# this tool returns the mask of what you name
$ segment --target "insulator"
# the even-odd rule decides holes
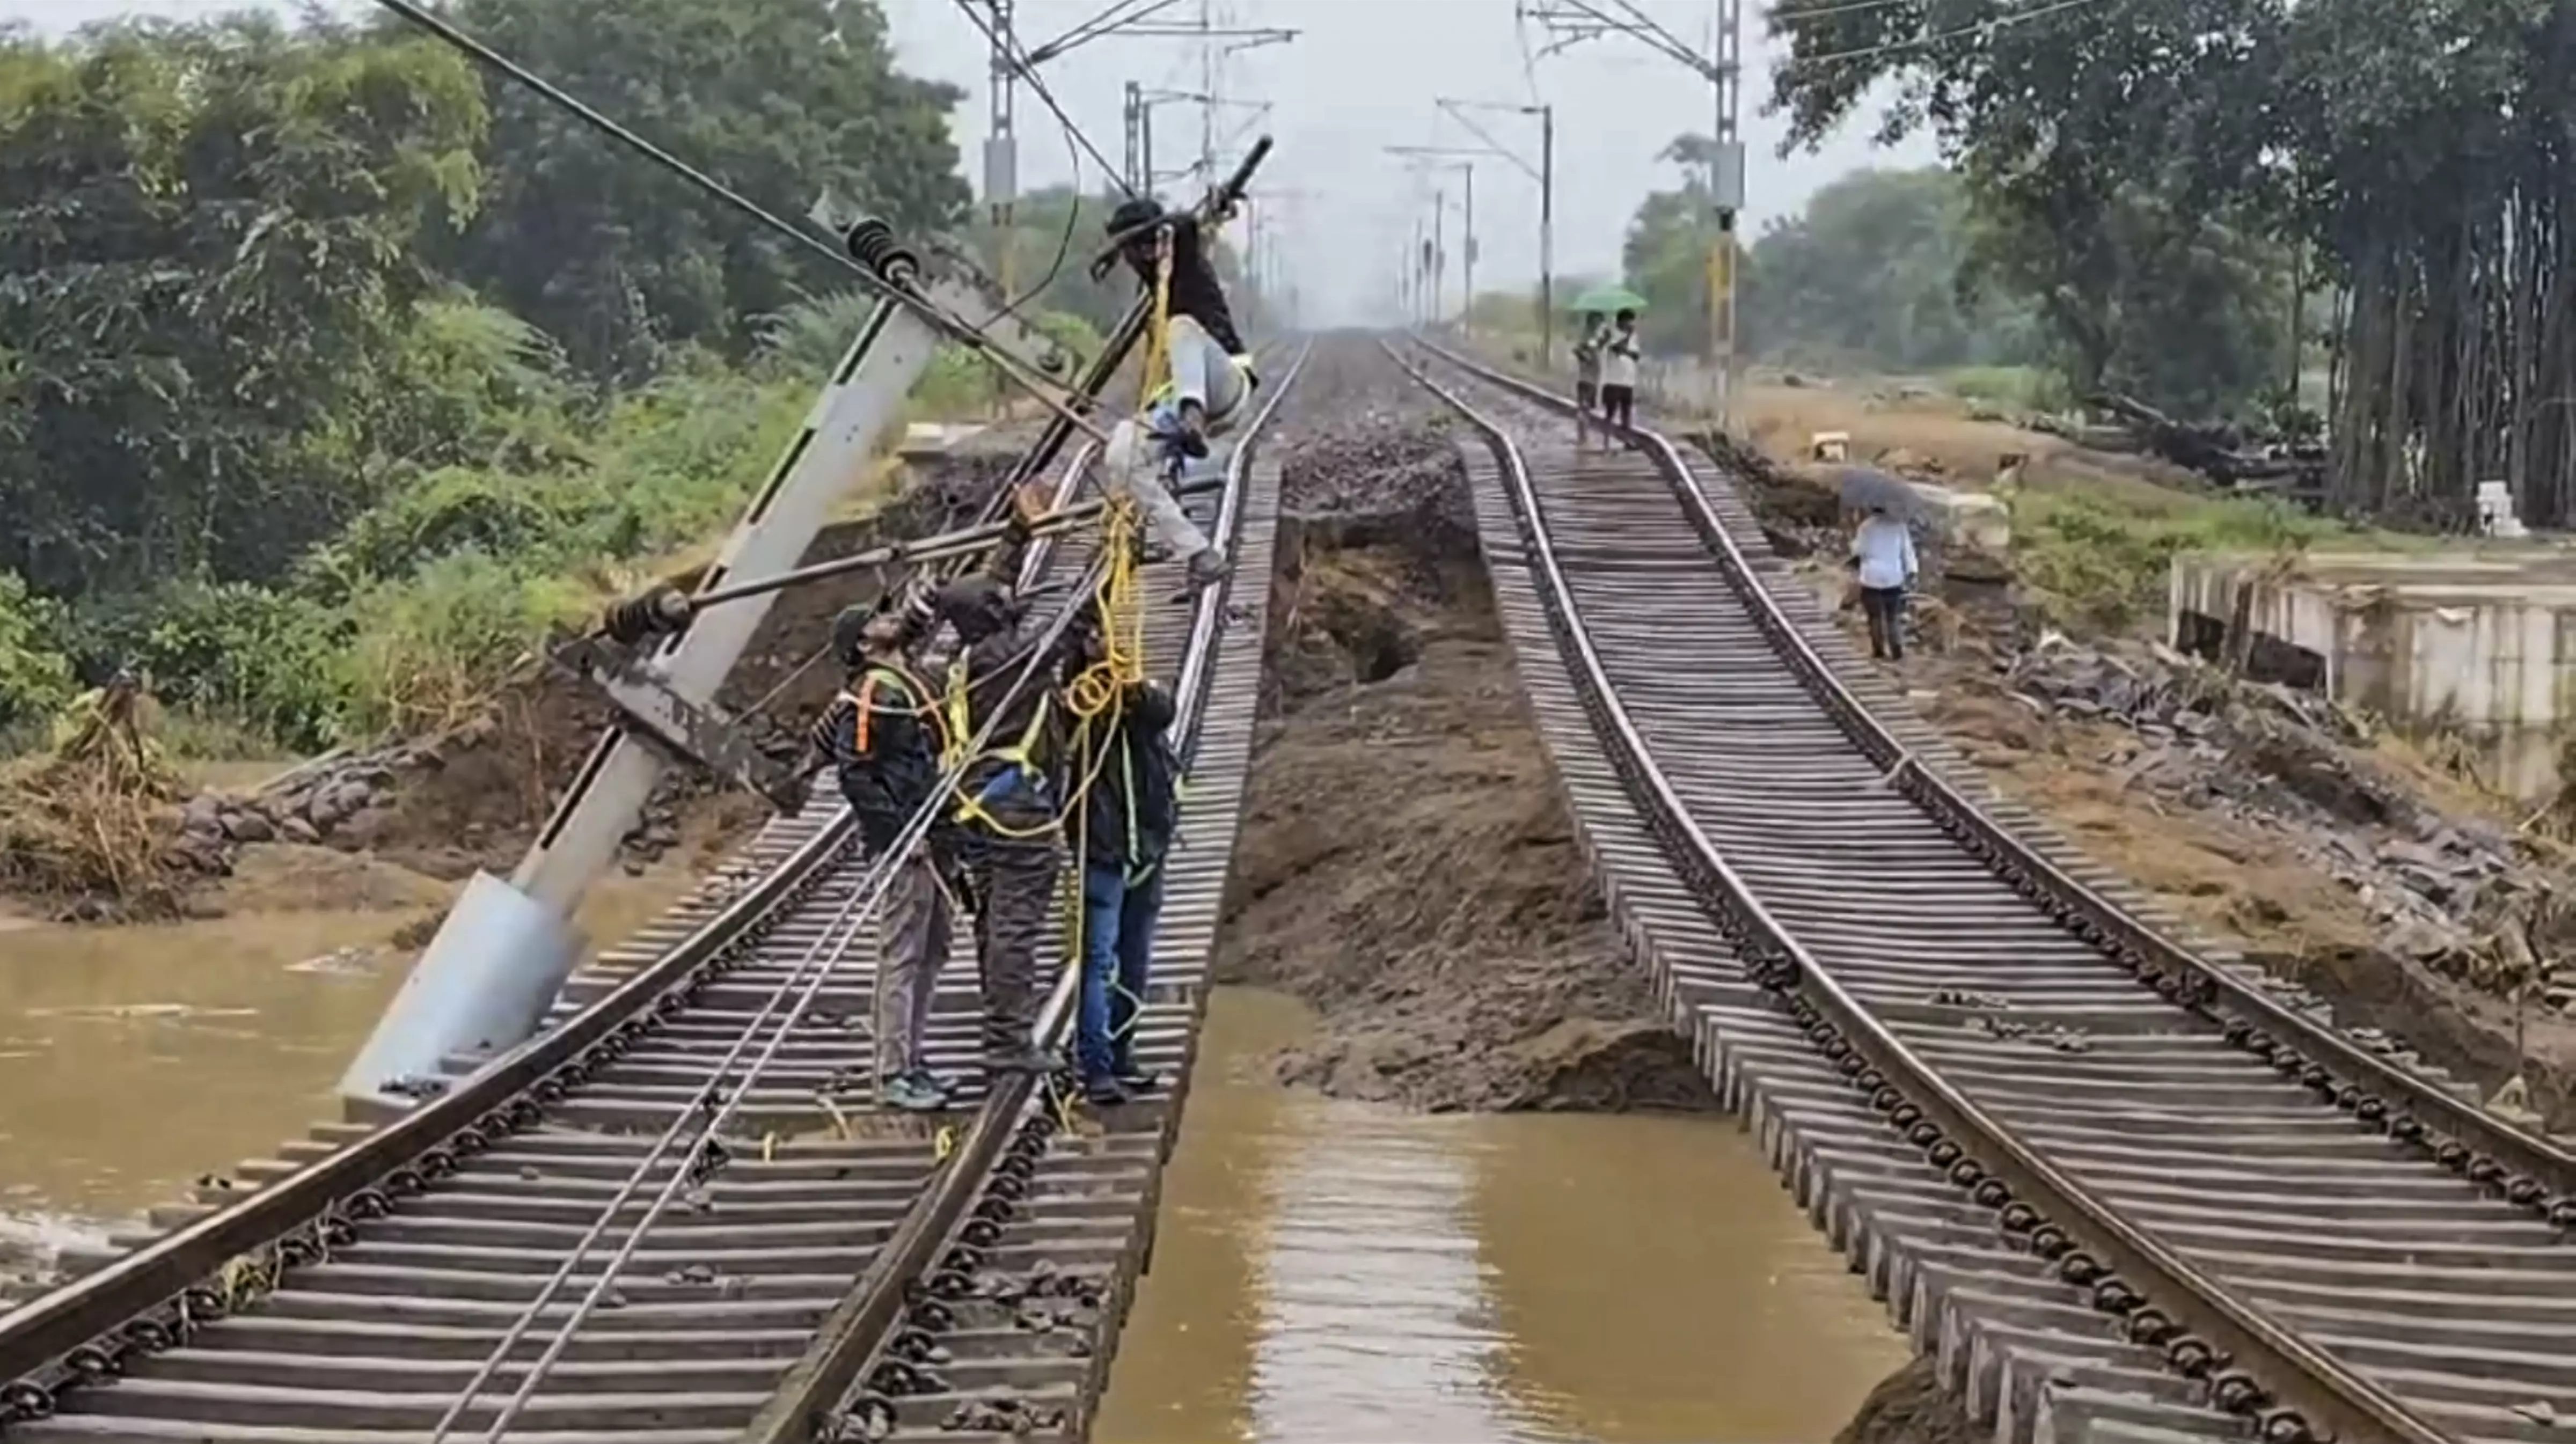
[[[883,220],[871,217],[859,220],[846,232],[845,241],[849,254],[881,279],[890,283],[909,284],[918,279],[919,259],[896,240],[891,226]]]
[[[662,584],[640,596],[611,606],[602,620],[600,632],[622,645],[633,646],[655,637],[675,634],[685,628],[694,613],[690,599],[673,587]]]

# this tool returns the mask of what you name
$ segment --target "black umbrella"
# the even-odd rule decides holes
[[[1838,484],[1839,500],[1845,508],[1864,512],[1883,509],[1899,519],[1910,519],[1919,506],[1920,499],[1910,484],[1889,473],[1874,467],[1856,465],[1842,468]]]

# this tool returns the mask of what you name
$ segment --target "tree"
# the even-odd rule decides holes
[[[2256,100],[2278,82],[2277,43],[2286,19],[2281,0],[2135,0],[2113,24],[2063,20],[1992,0],[1859,7],[1799,3],[1775,9],[1772,30],[1790,40],[1790,60],[1775,73],[1775,103],[1791,114],[1793,142],[1812,143],[1856,108],[1871,85],[1893,78],[1900,87],[1880,129],[1886,139],[1931,125],[1964,180],[1973,227],[1964,274],[1973,293],[2025,295],[2034,305],[2062,364],[2080,388],[2117,385],[2188,411],[2248,400],[2285,335],[2261,299],[2260,283],[2287,270],[2276,242],[2289,180],[2272,157],[2275,121]]]
[[[2036,359],[2031,316],[2007,289],[1963,296],[1961,284],[1972,241],[1968,195],[1956,172],[1934,167],[1907,171],[1861,171],[1840,178],[1817,192],[1802,215],[1775,222],[1751,248],[1739,287],[1742,337],[1747,352],[1779,360],[1831,366],[1855,361],[1899,371],[1931,370],[1971,364],[2016,364]]]
[[[8,43],[0,101],[0,371],[17,435],[0,454],[0,564],[48,595],[186,574],[225,577],[270,573],[367,502],[365,480],[344,407],[433,283],[413,245],[426,220],[468,214],[477,179],[474,151],[485,120],[479,89],[460,60],[429,43],[380,44],[333,30],[295,38],[263,19],[237,19],[201,26],[137,24],[96,31],[68,44]]]
[[[863,0],[461,0],[460,22],[587,102],[776,212],[798,214],[827,190],[914,233],[957,222],[968,200],[946,118],[962,93],[897,71],[880,8]],[[449,250],[454,272],[559,340],[580,370],[607,379],[631,382],[655,370],[668,343],[699,343],[739,357],[750,349],[756,318],[781,312],[809,288],[847,278],[519,87],[494,81],[491,180],[476,219]]]

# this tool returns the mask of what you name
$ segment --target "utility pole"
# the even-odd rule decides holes
[[[996,88],[995,115],[996,136],[1006,134],[1010,121],[1008,83],[1021,69],[1032,71],[1095,40],[1117,36],[1132,38],[1194,39],[1205,45],[1224,38],[1240,41],[1227,51],[1295,41],[1302,32],[1279,28],[1221,29],[1214,26],[1206,0],[1202,0],[1200,24],[1185,25],[1153,18],[1179,5],[1182,0],[1153,0],[1139,10],[1122,1],[1072,29],[1013,58],[1009,50],[1017,42],[1007,34],[1012,0],[981,0],[994,8]],[[1119,178],[1134,194],[1151,194],[1154,185],[1151,100],[1134,81],[1127,83],[1129,144],[1127,175]],[[987,143],[988,189],[994,162],[992,145]],[[1015,137],[1009,167],[1015,180]],[[1214,185],[1218,177],[1210,175],[1207,184]]]
[[[1518,0],[1518,17],[1539,20],[1559,36],[1547,53],[1612,34],[1627,34],[1703,75],[1713,86],[1714,123],[1702,210],[1708,235],[1705,357],[1710,371],[1710,409],[1723,423],[1729,417],[1734,388],[1735,350],[1735,231],[1744,198],[1746,151],[1739,135],[1740,105],[1742,0],[1712,0],[1713,39],[1706,57],[1640,10],[1634,0]]]
[[[1463,322],[1469,318],[1475,296],[1473,281],[1478,244],[1475,222],[1475,167],[1472,159],[1459,159],[1487,154],[1491,152],[1436,147],[1388,146],[1385,151],[1425,169],[1454,170],[1464,174],[1463,298],[1460,314]],[[1437,207],[1445,214],[1445,193],[1435,192]]]
[[[991,19],[990,130],[984,146],[984,180],[989,219],[996,232],[998,278],[1004,295],[1016,295],[1013,259],[1016,248],[1012,225],[1016,194],[1016,137],[1014,129],[1014,94],[1017,65],[1012,55],[1012,0],[989,0]]]
[[[1552,105],[1515,105],[1441,98],[1436,103],[1485,144],[1482,150],[1458,149],[1425,153],[1463,155],[1492,155],[1508,162],[1538,182],[1540,189],[1540,282],[1537,306],[1541,340],[1540,357],[1542,370],[1552,363],[1553,319],[1553,201],[1555,125]],[[1500,144],[1465,112],[1473,110],[1504,112],[1537,117],[1541,123],[1540,163],[1534,168],[1518,154]]]

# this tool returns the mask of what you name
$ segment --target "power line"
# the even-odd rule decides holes
[[[1995,31],[2045,18],[2052,15],[2106,2],[2102,0],[2057,0],[2038,8],[1995,17],[1950,31],[1910,38],[1875,46],[1805,57],[1792,56],[1785,63],[1796,65],[1812,65],[1877,57],[1939,44],[1951,40],[1988,35]]]

